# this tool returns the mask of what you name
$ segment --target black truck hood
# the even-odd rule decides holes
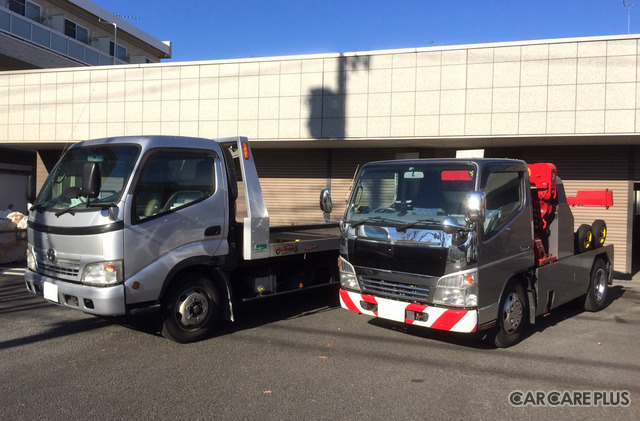
[[[437,247],[430,245],[417,243],[382,241],[355,238],[349,240],[349,260],[355,266],[371,268],[439,277],[445,274],[449,249],[445,247]]]

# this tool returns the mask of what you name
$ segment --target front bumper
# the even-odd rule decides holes
[[[102,316],[117,316],[126,314],[124,285],[119,285],[108,287],[96,287],[67,282],[39,274],[26,269],[25,276],[27,291],[44,299],[45,283],[48,283],[48,290],[57,292],[57,301],[48,299],[48,301],[62,306],[76,309],[84,312]]]
[[[470,333],[477,332],[478,310],[460,310],[428,305],[410,303],[378,297],[340,289],[340,300],[342,308],[359,313],[403,323],[435,329],[455,332]]]

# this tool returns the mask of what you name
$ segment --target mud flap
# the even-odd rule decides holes
[[[529,321],[531,325],[535,324],[536,307],[535,303],[534,294],[531,288],[527,288],[527,297],[529,308]]]
[[[614,276],[613,264],[610,262],[612,261],[607,260],[606,268],[608,273],[608,279],[607,283],[608,285],[612,285],[613,283],[613,274]]]
[[[224,284],[224,291],[219,291],[226,296],[227,300],[227,306],[224,306],[223,311],[223,319],[233,322],[235,321],[234,318],[232,294],[229,277],[225,271],[218,267],[214,269],[219,278],[223,282],[216,282],[217,285]]]

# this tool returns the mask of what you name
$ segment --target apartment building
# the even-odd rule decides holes
[[[12,70],[36,68],[51,68],[139,63],[156,63],[171,56],[171,43],[158,40],[117,16],[86,0],[0,0],[0,70]]]

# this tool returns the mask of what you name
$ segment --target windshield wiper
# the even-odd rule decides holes
[[[89,204],[87,204],[87,207],[90,208],[94,207],[104,209],[108,209],[108,208],[116,206],[116,203],[111,201],[109,202],[92,202]]]
[[[403,221],[400,221],[386,218],[378,216],[372,216],[374,217],[369,217],[351,224],[351,227],[354,228],[365,223],[374,221],[387,222],[399,223],[403,223]]]
[[[74,209],[79,207],[82,205],[86,205],[86,202],[82,202],[73,206],[66,208],[55,213],[55,216],[58,217],[66,213],[70,213],[73,215],[75,215]]]
[[[421,219],[408,223],[396,227],[396,230],[400,232],[406,231],[407,229],[419,224],[430,222],[434,223],[438,223],[439,221],[434,219],[428,218],[426,219]]]
[[[102,203],[97,204],[91,203],[83,202],[65,209],[59,211],[54,214],[58,217],[66,213],[70,213],[73,215],[75,215],[74,209],[84,205],[88,208],[99,208],[105,210],[116,206],[116,204],[112,202]]]

